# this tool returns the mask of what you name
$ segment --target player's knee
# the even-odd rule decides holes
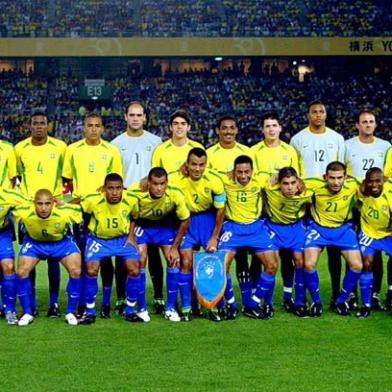
[[[30,269],[29,269],[24,266],[19,266],[17,270],[17,275],[22,279],[26,278],[28,277],[30,272],[31,272]]]
[[[129,262],[131,263],[127,263],[127,270],[128,276],[135,277],[137,277],[139,274],[140,269],[139,268],[139,264],[136,262]]]
[[[265,272],[271,275],[275,275],[277,271],[277,263],[275,262],[270,262],[265,265]]]
[[[14,267],[13,262],[2,262],[1,264],[3,273],[6,275],[9,275],[13,273],[14,271]]]
[[[304,269],[308,272],[312,272],[315,268],[315,262],[309,260],[304,262]]]
[[[69,267],[69,275],[73,278],[79,278],[81,275],[81,266],[79,265],[73,265]],[[88,270],[87,273],[88,275]],[[90,274],[89,276],[91,276]]]
[[[192,268],[192,261],[189,259],[182,259],[181,262],[181,272],[186,273],[187,273],[191,272]]]

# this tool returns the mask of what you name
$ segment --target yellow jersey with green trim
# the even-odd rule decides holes
[[[10,190],[5,189],[1,189],[0,192],[0,230],[5,228],[10,225],[9,218],[9,213],[11,209],[21,206],[31,201],[30,199],[20,193]]]
[[[254,166],[257,173],[261,171],[270,175],[277,174],[282,167],[293,167],[299,175],[299,171],[298,156],[296,150],[291,146],[281,140],[277,147],[270,147],[266,145],[264,140],[251,147],[251,149],[254,155]]]
[[[248,184],[244,186],[238,183],[236,179],[232,179],[227,176],[223,176],[224,183],[227,199],[225,213],[226,218],[235,222],[246,224],[251,223],[260,218],[263,206],[262,191],[265,187],[269,176],[265,175],[253,175]]]
[[[389,183],[384,183],[383,191],[379,197],[368,196],[364,195],[360,192],[358,192],[358,198],[361,203],[360,215],[361,229],[365,235],[375,239],[380,239],[392,235],[392,223],[391,219],[392,215],[392,185]]]
[[[301,193],[290,198],[284,196],[281,191],[279,184],[273,185],[267,184],[264,190],[265,197],[264,202],[264,209],[270,221],[280,224],[291,224],[296,222],[300,219],[303,218],[306,212],[306,205],[311,203],[313,192],[306,190]]]
[[[80,206],[67,204],[61,207],[54,206],[50,216],[46,218],[41,218],[36,214],[34,203],[29,203],[13,209],[13,217],[16,222],[24,224],[27,234],[34,240],[44,242],[51,242],[58,241],[64,238],[70,228],[74,224],[80,224],[82,221],[82,214]]]
[[[95,237],[106,239],[110,239],[122,236],[127,235],[129,231],[130,221],[137,216],[137,200],[134,198],[128,198],[124,193],[122,199],[119,203],[113,204],[108,203],[104,193],[96,193],[85,196],[80,202],[83,211],[91,216],[88,229]]]
[[[66,145],[63,141],[49,136],[45,144],[37,146],[32,144],[31,137],[18,143],[15,147],[15,152],[17,163],[17,168],[18,172],[21,177],[20,189],[23,194],[33,197],[39,189],[47,189],[58,198],[62,195],[62,172]]]
[[[191,212],[196,213],[207,211],[213,208],[223,208],[225,205],[226,196],[223,183],[217,173],[210,169],[206,169],[200,179],[196,180],[192,180],[189,176],[185,176],[178,172],[172,173],[169,177],[169,182],[181,189],[184,194],[186,202]]]
[[[248,147],[240,143],[236,142],[233,148],[227,149],[224,148],[218,143],[214,145],[207,149],[208,163],[208,167],[216,171],[221,174],[225,174],[233,170],[235,160],[238,156],[245,155],[249,156],[253,160],[254,158],[252,150]]]
[[[352,219],[352,210],[356,203],[357,199],[357,194],[360,183],[356,180],[354,178],[346,179],[341,189],[338,193],[331,193],[329,189],[326,181],[316,178],[305,179],[305,182],[307,189],[313,192],[311,208],[311,213],[312,217],[316,223],[322,226],[331,228],[340,226],[346,222]]]
[[[11,180],[17,176],[16,158],[14,148],[11,143],[7,142],[3,140],[0,140],[0,189],[12,189],[12,184]]]
[[[97,145],[88,145],[85,138],[68,146],[66,151],[62,177],[73,180],[73,197],[83,197],[93,193],[97,192],[99,188],[103,186],[106,175],[112,173],[116,173],[122,176],[122,166],[120,152],[116,146],[104,140]]]
[[[139,183],[135,183],[129,189],[128,187],[127,197],[136,198],[138,206],[138,218],[153,221],[157,221],[162,220],[172,214],[175,214],[180,221],[190,218],[190,212],[187,206],[183,192],[177,187],[168,184],[162,197],[158,198],[153,198],[148,191],[142,191],[139,187]]]
[[[174,145],[171,139],[169,139],[156,147],[153,153],[152,160],[152,167],[161,167],[165,169],[168,174],[177,171],[180,167],[186,160],[189,152],[193,148],[197,147],[203,149],[204,149],[204,146],[197,142],[189,139],[187,141],[184,145],[180,146]]]

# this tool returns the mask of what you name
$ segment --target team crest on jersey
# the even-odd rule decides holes
[[[328,149],[333,149],[334,148],[334,144],[332,143],[328,143],[327,146]]]
[[[56,229],[60,228],[60,223],[55,223],[54,225]]]
[[[282,160],[286,160],[284,161],[288,160],[288,156],[286,155],[282,155]]]
[[[386,205],[382,205],[381,208],[383,211],[387,211],[388,210],[388,206]]]
[[[257,191],[257,188],[256,187],[252,187],[251,190],[252,194],[253,193]]]
[[[52,151],[49,155],[50,159],[52,159],[52,160],[56,158],[56,154],[53,152]]]
[[[0,207],[0,211],[3,211],[5,209],[2,207]]]
[[[122,215],[123,217],[127,217],[128,213],[128,211],[126,210],[122,210]]]
[[[107,154],[102,154],[102,160],[107,160],[108,157]]]
[[[152,145],[151,147],[150,145],[146,147],[146,151],[150,152],[152,149]]]
[[[166,202],[165,204],[165,208],[168,209],[170,207],[171,203],[170,202]]]
[[[210,188],[206,187],[205,186],[204,191],[205,193],[209,193],[210,192]]]
[[[346,201],[348,200],[348,196],[346,194],[344,197],[343,195],[343,200]]]

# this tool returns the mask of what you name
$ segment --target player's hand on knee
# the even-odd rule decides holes
[[[206,249],[207,252],[213,252],[217,251],[217,245],[218,241],[217,238],[210,238],[210,239],[207,244]]]

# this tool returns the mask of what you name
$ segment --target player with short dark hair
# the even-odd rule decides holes
[[[148,190],[141,190],[138,182],[127,191],[128,196],[136,198],[138,205],[139,217],[136,224],[132,223],[129,236],[133,242],[136,237],[140,259],[140,269],[145,268],[147,256],[147,244],[153,244],[159,245],[167,261],[166,279],[167,299],[165,313],[165,319],[176,322],[181,320],[175,308],[178,286],[178,280],[180,256],[178,250],[180,244],[189,224],[190,213],[181,190],[174,186],[168,185],[167,174],[166,170],[160,167],[153,167],[148,174]],[[146,289],[145,274],[138,295],[138,311],[142,312],[147,310],[145,294]],[[132,229],[134,225],[134,233]]]
[[[117,172],[106,175],[102,192],[91,194],[81,199],[80,203],[83,211],[91,216],[88,228],[89,232],[86,243],[84,260],[86,264],[86,312],[80,320],[80,324],[91,324],[95,322],[96,315],[95,306],[95,300],[98,290],[97,276],[101,260],[105,258],[114,256],[121,257],[125,265],[128,275],[126,284],[127,300],[127,305],[125,309],[125,321],[142,321],[142,315],[137,315],[134,309],[139,285],[139,256],[135,244],[131,244],[128,240],[130,221],[137,213],[137,206],[135,200],[123,196],[123,179]],[[149,318],[143,321],[149,321]]]
[[[278,115],[274,112],[268,112],[263,114],[261,121],[263,140],[251,147],[255,161],[255,168],[257,172],[262,172],[271,175],[277,174],[279,170],[284,167],[293,167],[298,173],[298,157],[295,149],[291,146],[280,139],[282,128]],[[281,270],[283,282],[283,305],[286,311],[290,312],[294,310],[293,307],[292,291],[294,278],[294,266],[292,252],[284,248],[280,248]]]
[[[361,203],[360,211],[361,225],[361,229],[358,236],[360,248],[363,258],[363,272],[360,279],[360,284],[363,306],[357,314],[358,317],[367,317],[370,315],[371,303],[371,290],[373,282],[373,266],[374,256],[377,251],[385,251],[391,258],[392,254],[392,231],[391,227],[392,195],[392,185],[386,182],[382,170],[377,167],[373,167],[366,172],[365,178],[359,194],[359,200]]]
[[[96,192],[102,187],[106,175],[110,173],[116,173],[122,176],[122,168],[120,152],[116,146],[102,139],[104,128],[102,117],[96,113],[90,113],[86,115],[84,122],[84,138],[68,146],[66,151],[62,175],[70,184],[74,198],[83,197]],[[113,278],[113,267],[110,257],[101,262],[101,273],[103,289],[101,307],[101,317],[106,318],[110,317],[110,303]],[[84,251],[85,240],[84,233],[88,225],[87,216],[84,216],[84,230],[81,232],[75,228],[75,233],[80,249]],[[79,316],[85,310],[82,305],[79,310]],[[82,290],[81,301],[84,302],[84,296]],[[81,267],[84,268],[84,262]]]
[[[186,160],[189,150],[195,147],[204,148],[201,144],[188,138],[188,134],[191,128],[191,120],[189,114],[183,110],[177,110],[171,114],[169,121],[170,139],[157,146],[154,151],[152,159],[152,167],[164,167],[168,174],[177,171]]]
[[[249,156],[241,155],[234,160],[233,178],[225,177],[224,182],[227,198],[227,202],[225,211],[226,219],[223,225],[222,232],[219,243],[219,249],[227,252],[225,260],[226,261],[227,281],[225,293],[225,297],[229,306],[228,313],[228,319],[235,319],[239,313],[234,295],[230,272],[230,266],[238,248],[243,247],[250,248],[264,267],[264,271],[259,275],[257,288],[253,296],[245,302],[243,297],[244,314],[249,317],[256,318],[270,318],[274,315],[271,304],[266,303],[260,308],[261,301],[267,294],[273,290],[278,262],[276,248],[272,242],[261,218],[262,206],[262,191],[265,187],[269,176],[259,176],[253,174],[253,161]]]
[[[127,124],[126,131],[112,140],[112,143],[117,146],[120,151],[122,161],[124,182],[125,188],[136,182],[147,175],[151,168],[151,164],[153,152],[158,145],[162,143],[161,138],[149,132],[144,129],[147,121],[147,114],[144,105],[138,101],[130,101],[126,106],[124,114],[124,118]],[[153,304],[161,313],[164,305],[163,294],[163,272],[162,263],[149,263],[149,269],[153,284],[154,292]],[[121,314],[126,306],[125,295],[125,282],[127,278],[127,274],[122,259],[116,257],[115,266],[115,272],[117,296],[116,307]],[[148,259],[160,259],[159,251],[158,247],[150,246],[148,250]],[[144,270],[139,273],[145,274]]]
[[[48,119],[46,113],[37,111],[32,114],[30,127],[31,131],[31,136],[18,143],[15,147],[15,152],[20,183],[20,192],[27,196],[33,198],[37,190],[43,188],[49,189],[55,197],[62,198],[62,180],[61,175],[66,147],[64,142],[48,135]],[[60,267],[58,262],[49,259],[48,266],[49,288],[49,304],[47,316],[52,317],[57,317],[61,314],[58,304],[58,299],[60,287]],[[33,313],[37,315],[38,313],[35,295],[35,269],[33,269],[31,275],[32,289],[31,300],[31,304],[33,308]],[[19,242],[23,240],[23,228],[20,227],[19,236]]]
[[[311,202],[312,192],[303,189],[302,184],[294,167],[285,167],[279,170],[277,184],[267,184],[264,190],[265,198],[265,211],[267,216],[265,223],[271,234],[272,240],[277,249],[287,248],[292,254],[295,264],[295,291],[296,293],[293,312],[300,317],[305,317],[307,313],[305,302],[304,271],[304,255],[305,237],[306,229],[304,220],[307,204]]]
[[[13,209],[13,217],[16,222],[24,224],[26,231],[19,253],[19,259],[17,271],[17,289],[19,300],[23,310],[23,315],[18,322],[18,326],[26,326],[34,320],[33,312],[31,307],[30,298],[31,285],[28,277],[30,272],[41,259],[45,259],[49,257],[57,259],[64,265],[70,275],[67,287],[68,301],[65,317],[66,322],[70,325],[77,325],[77,319],[73,313],[78,303],[81,287],[81,262],[80,251],[69,232],[71,224],[80,224],[82,219],[80,207],[68,205],[61,207],[55,206],[54,197],[48,189],[41,189],[36,192],[33,202]]]
[[[298,154],[300,171],[299,172],[300,177],[304,179],[314,177],[322,178],[326,171],[326,167],[330,162],[335,161],[344,162],[344,155],[345,151],[344,138],[336,132],[326,126],[327,111],[323,101],[317,100],[309,103],[307,112],[308,126],[292,137],[290,143],[296,150]],[[340,287],[341,263],[340,250],[334,246],[327,246],[328,258],[328,266],[331,277],[332,293],[331,306],[339,295]]]
[[[349,315],[349,309],[345,302],[358,281],[362,268],[362,261],[352,221],[352,210],[355,205],[359,183],[354,178],[346,179],[346,166],[337,160],[327,165],[324,180],[317,179],[305,181],[307,185],[313,192],[311,211],[312,219],[307,227],[305,247],[305,281],[306,287],[309,291],[313,301],[309,311],[309,316],[318,317],[322,315],[322,306],[319,291],[319,280],[316,265],[323,247],[332,244],[339,247],[348,264],[342,287],[333,307],[338,315]]]
[[[371,110],[362,110],[357,114],[355,126],[358,131],[358,135],[345,141],[346,148],[345,159],[347,166],[347,173],[361,181],[363,180],[368,170],[373,167],[383,168],[387,151],[392,145],[387,141],[374,136],[377,125],[376,116]],[[380,252],[376,252],[373,259],[373,271],[374,275],[372,299],[372,307],[375,309],[383,309],[379,295],[382,283],[383,269],[382,257]],[[356,306],[355,295],[348,301],[352,308]],[[359,225],[359,215],[357,218]],[[390,276],[387,280],[391,280]]]
[[[209,167],[219,173],[222,177],[226,177],[227,173],[233,170],[233,164],[236,158],[242,155],[246,155],[253,158],[253,153],[251,149],[237,141],[238,127],[235,118],[230,115],[224,115],[218,119],[216,129],[219,140],[216,144],[207,149],[208,163]],[[245,249],[238,249],[236,256],[236,274],[240,286],[242,299],[243,303],[247,303],[250,299],[252,291],[252,284],[248,262],[248,255]],[[257,270],[256,275],[258,276],[259,272],[257,260]]]
[[[201,246],[208,252],[213,252],[217,250],[218,244],[218,237],[220,233],[224,217],[225,193],[223,184],[219,176],[212,170],[206,168],[207,162],[207,155],[204,149],[195,147],[189,151],[185,167],[187,174],[185,175],[179,172],[173,174],[169,176],[169,183],[175,185],[183,191],[186,201],[191,213],[190,224],[179,248],[181,258],[180,262],[179,287],[181,296],[182,312],[182,320],[187,321],[191,321],[191,301],[192,283],[193,251],[194,247]]]

